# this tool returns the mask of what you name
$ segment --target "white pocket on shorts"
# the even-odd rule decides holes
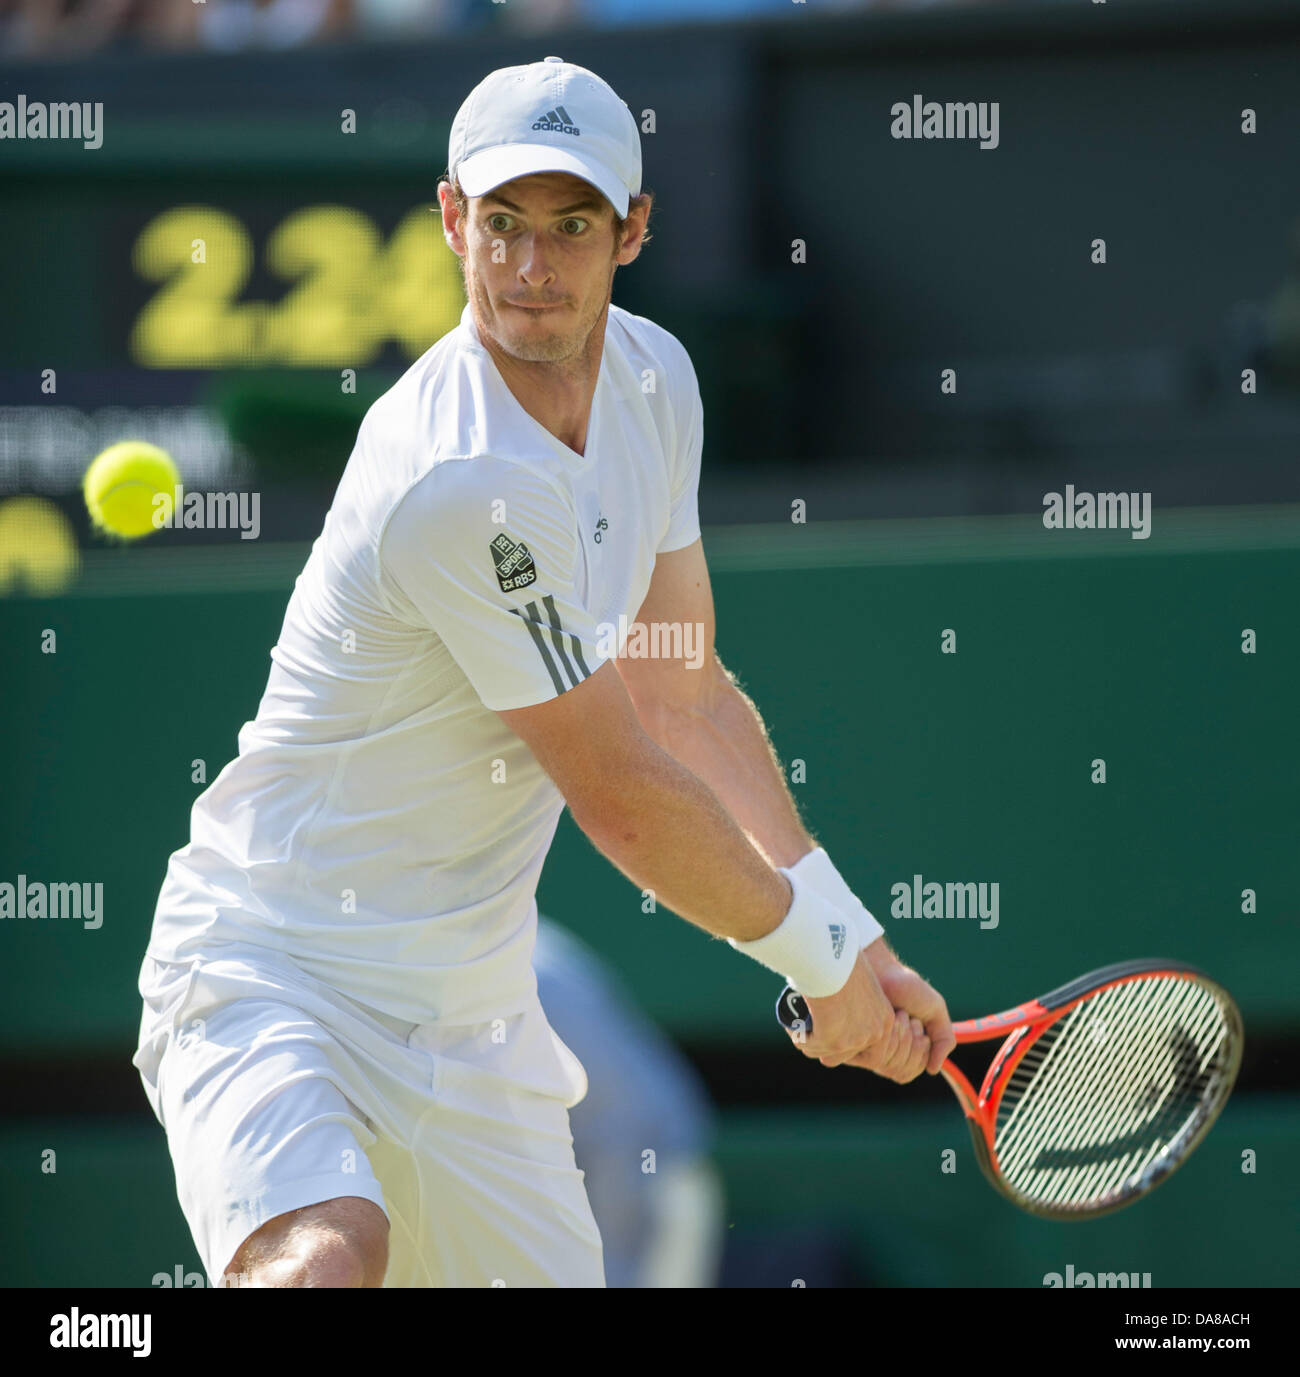
[[[589,1081],[584,1067],[578,1058],[556,1033],[550,1028],[550,1034],[555,1052],[563,1070],[571,1086],[571,1098],[565,1099],[566,1108],[570,1109],[581,1103],[588,1093]]]

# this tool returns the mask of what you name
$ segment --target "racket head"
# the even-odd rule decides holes
[[[994,1188],[1022,1209],[1041,1217],[1062,1220],[1096,1218],[1134,1203],[1171,1176],[1207,1135],[1230,1096],[1241,1063],[1244,1036],[1240,1012],[1226,989],[1182,962],[1150,960],[1121,963],[1090,973],[1032,1002],[1032,1021],[1020,1024],[1003,1041],[978,1092],[952,1085],[964,1107],[980,1167]],[[997,1035],[967,1028],[966,1042]]]
[[[1093,971],[1039,998],[1001,1013],[952,1025],[959,1044],[1004,1038],[978,1091],[956,1065],[946,1062],[941,1071],[962,1106],[982,1173],[1000,1194],[1031,1214],[1061,1220],[1096,1218],[1132,1204],[1164,1181],[1189,1157],[1217,1120],[1235,1084],[1245,1041],[1240,1013],[1228,991],[1196,969],[1178,961],[1149,959],[1120,963]],[[808,1007],[799,994],[787,987],[777,1001],[777,1018],[789,1032],[811,1031]]]

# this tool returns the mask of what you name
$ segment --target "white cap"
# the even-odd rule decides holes
[[[639,131],[630,110],[605,81],[586,69],[550,56],[541,62],[493,71],[465,99],[452,124],[447,167],[468,197],[480,196],[517,177],[540,172],[566,172],[592,184],[609,200],[620,218],[626,216],[630,199],[640,193],[642,167]]]

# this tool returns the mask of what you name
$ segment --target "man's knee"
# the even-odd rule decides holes
[[[243,1243],[226,1271],[235,1286],[290,1288],[374,1288],[382,1286],[387,1264],[388,1221],[382,1210],[371,1201],[358,1197],[341,1197],[280,1215],[268,1221]]]
[[[382,1283],[368,1279],[365,1258],[352,1242],[332,1233],[322,1231],[298,1238],[278,1254],[255,1263],[251,1271],[240,1277],[243,1286],[274,1288],[306,1288],[355,1289]]]

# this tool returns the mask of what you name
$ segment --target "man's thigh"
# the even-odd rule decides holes
[[[273,1218],[338,1197],[360,1197],[384,1209],[384,1194],[365,1152],[376,1136],[346,1089],[339,1056],[329,1034],[306,1013],[286,1003],[253,998],[236,1000],[185,1024],[163,1055],[158,1075],[160,1109],[175,1170],[180,1203],[209,1276],[214,1284],[226,1271],[244,1241]]]
[[[371,1149],[371,1161],[384,1184],[391,1225],[387,1286],[603,1287],[605,1283],[601,1239],[574,1156],[567,1106],[585,1087],[585,1074],[567,1049],[558,1048],[539,1004],[524,1014],[475,1027],[447,1028],[427,1024],[411,1033],[411,1046],[429,1054],[431,1069],[430,1092],[402,1147],[382,1140]]]

